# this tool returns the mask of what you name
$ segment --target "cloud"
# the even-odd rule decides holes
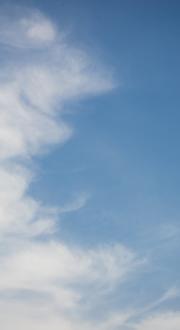
[[[51,241],[47,243],[21,241],[13,241],[13,247],[7,243],[5,253],[1,252],[0,263],[1,261],[0,282],[0,305],[1,315],[0,319],[5,325],[6,329],[12,329],[15,323],[19,330],[24,328],[26,322],[31,330],[38,325],[43,328],[50,327],[55,329],[61,326],[62,330],[71,329],[90,329],[94,326],[100,329],[111,329],[117,324],[122,324],[126,319],[128,315],[111,315],[104,320],[100,320],[96,322],[91,318],[83,318],[83,312],[93,311],[94,295],[96,298],[96,307],[101,304],[103,290],[116,283],[123,283],[126,279],[127,274],[137,268],[138,261],[134,253],[122,246],[102,247],[98,249],[84,250],[74,247],[70,247],[63,243],[59,242]],[[10,322],[8,316],[11,310],[11,320]],[[13,308],[13,301],[15,301],[15,308]]]
[[[2,312],[0,315],[0,323],[6,326],[6,330],[14,329],[15,324],[18,330],[22,330],[25,328],[28,330],[36,329],[45,330],[53,329],[54,330],[92,330],[94,327],[99,330],[122,329],[118,327],[122,327],[124,323],[128,316],[129,315],[113,315],[105,320],[105,321],[100,323],[88,322],[77,317],[72,318],[72,316],[65,317],[61,311],[56,312],[52,303],[46,304],[40,300],[41,306],[32,303],[26,304],[18,303],[17,302],[15,306],[13,303],[6,302],[2,306],[0,303],[0,309]],[[12,315],[10,320],[9,315]],[[7,310],[10,312],[7,314]]]
[[[137,330],[153,330],[151,329],[160,330],[178,330],[180,327],[180,313],[178,312],[166,312],[168,313],[164,313],[153,316],[146,319],[141,322],[134,328]]]
[[[24,8],[25,13],[22,13],[22,9],[19,7],[15,8],[14,6],[13,10],[6,12],[1,9],[0,26],[0,42],[13,47],[31,48],[38,47],[36,48],[46,47],[55,42],[57,36],[56,29],[55,25],[38,11],[36,10],[25,10]]]
[[[61,213],[66,213],[70,212],[77,211],[85,206],[88,200],[89,196],[87,193],[81,193],[77,195],[75,199],[61,207],[58,208],[58,212]]]
[[[125,284],[144,262],[133,250],[121,244],[93,247],[86,249],[78,245],[67,244],[56,231],[61,214],[65,212],[73,212],[85,206],[89,195],[85,192],[81,194],[61,207],[51,208],[44,205],[29,194],[29,188],[36,174],[32,168],[32,163],[38,155],[48,151],[51,145],[64,143],[73,137],[73,129],[64,118],[65,109],[72,106],[77,99],[111,91],[116,85],[109,69],[99,65],[82,50],[72,47],[64,35],[52,21],[37,10],[21,9],[16,10],[12,8],[10,12],[3,12],[0,17],[0,48],[2,56],[1,61],[0,84],[0,262],[0,323],[5,330],[19,329],[37,330],[89,330],[93,329],[102,330],[148,330],[152,329],[177,330],[180,326],[180,317],[178,312],[168,312],[149,316],[154,308],[180,295],[178,289],[168,289],[162,297],[144,307],[132,310],[125,308],[120,310],[108,301]],[[108,310],[103,312],[104,300],[107,300]],[[101,312],[97,317],[97,309]]]
[[[45,292],[49,292],[54,294],[58,293],[58,289],[65,284],[71,284],[71,287],[85,282],[87,285],[96,284],[101,287],[111,284],[112,281],[123,281],[132,267],[136,267],[136,258],[134,254],[122,246],[116,246],[84,251],[76,247],[71,248],[64,244],[59,242],[39,243],[32,242],[28,244],[21,244],[20,249],[15,247],[15,252],[11,251],[9,255],[6,254],[1,256],[0,289],[15,290],[19,289],[40,291]]]
[[[64,120],[65,104],[72,104],[79,98],[109,91],[113,89],[115,85],[111,73],[106,68],[100,67],[81,50],[71,47],[67,40],[63,40],[54,23],[37,11],[29,10],[20,11],[0,16],[0,39],[2,55],[2,61],[0,77],[0,225],[0,244],[1,248],[0,259],[1,266],[0,273],[0,322],[5,330],[18,329],[48,329],[75,330],[96,328],[101,330],[111,329],[118,324],[122,324],[127,317],[126,313],[118,316],[114,314],[97,321],[92,317],[84,317],[84,312],[90,311],[93,315],[94,303],[94,294],[99,305],[108,289],[125,282],[129,274],[137,269],[141,263],[135,252],[120,244],[109,246],[101,246],[85,250],[81,247],[68,245],[55,235],[58,213],[78,210],[85,205],[87,195],[83,194],[75,201],[66,205],[57,211],[46,207],[29,195],[28,190],[35,174],[32,170],[32,161],[35,156],[47,151],[50,145],[64,143],[73,136],[73,128]]]

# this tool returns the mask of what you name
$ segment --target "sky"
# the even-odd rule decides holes
[[[97,1],[93,0],[26,0],[2,1],[0,3],[0,217],[0,326],[5,330],[180,330],[180,267],[179,262],[180,252],[180,179],[179,126],[180,116],[179,108],[180,52],[179,35],[180,2],[175,0],[146,1],[142,0]]]

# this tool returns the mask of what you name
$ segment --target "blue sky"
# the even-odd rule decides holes
[[[0,243],[2,248],[2,269],[0,275],[0,322],[5,330],[22,329],[32,330],[36,329],[89,330],[94,328],[98,330],[178,330],[180,326],[179,237],[180,196],[179,113],[179,24],[180,6],[178,1],[58,1],[14,1],[2,7],[0,18],[0,43],[2,72],[0,76],[0,109],[2,121],[0,125],[0,177],[2,182],[0,212],[2,218]],[[9,310],[13,321],[8,320]]]

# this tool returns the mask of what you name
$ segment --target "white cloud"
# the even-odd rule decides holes
[[[52,23],[43,17],[39,16],[41,15],[35,15],[37,16],[27,19],[22,19],[20,22],[21,25],[27,38],[27,39],[35,41],[39,43],[40,42],[50,42],[55,40],[56,36],[56,32],[55,28]]]
[[[128,315],[111,315],[102,322],[83,318],[83,311],[85,307],[93,310],[92,294],[98,296],[106,288],[112,288],[115,284],[125,281],[128,275],[138,267],[140,262],[134,252],[119,244],[114,246],[94,248],[86,250],[76,246],[70,246],[54,237],[53,233],[56,229],[57,212],[47,208],[27,193],[34,174],[31,170],[29,165],[33,156],[43,152],[46,148],[55,143],[63,143],[73,135],[73,129],[63,120],[64,103],[79,98],[111,90],[114,86],[111,75],[108,71],[98,67],[82,50],[74,49],[67,42],[63,42],[56,26],[39,12],[26,10],[24,15],[15,14],[10,16],[6,15],[0,17],[0,41],[3,54],[7,51],[7,55],[3,59],[0,76],[0,228],[0,243],[1,247],[0,260],[0,323],[5,330],[18,329],[34,329],[89,330],[93,327],[100,330],[111,329],[117,325],[123,323]],[[86,200],[85,193],[72,203],[56,211],[63,212],[71,211],[84,207]]]
[[[84,251],[75,247],[71,248],[64,244],[55,242],[43,243],[33,243],[22,245],[21,244],[20,249],[15,249],[15,252],[10,251],[10,255],[2,255],[1,259],[0,284],[0,289],[12,289],[14,290],[21,289],[41,291],[49,291],[54,293],[60,287],[65,284],[77,285],[79,283],[94,283],[102,286],[111,284],[114,281],[122,281],[130,270],[132,270],[132,267],[136,267],[137,262],[134,254],[127,249],[119,245],[112,247]]]
[[[19,7],[17,12],[15,9],[10,12],[6,13],[5,11],[1,10],[0,24],[0,41],[6,45],[24,48],[29,48],[38,47],[36,48],[46,47],[52,44],[56,40],[57,34],[56,28],[54,24],[50,21],[38,11],[32,10],[25,10],[25,16],[22,16],[22,11]]]
[[[91,330],[93,329],[102,330],[123,329],[124,322],[128,319],[129,315],[128,314],[122,315],[112,315],[108,318],[102,322],[98,322],[86,321],[81,319],[77,316],[73,317],[69,315],[65,316],[61,310],[56,311],[51,301],[48,303],[43,303],[40,299],[37,307],[37,303],[32,302],[28,304],[16,303],[16,306],[12,303],[6,302],[2,306],[0,303],[0,309],[2,312],[0,315],[0,323],[6,326],[6,330],[10,330],[14,329],[14,324],[18,330],[22,330],[25,328],[28,330],[36,329],[41,330],[47,330],[51,329],[56,330]],[[11,315],[11,318],[8,316]],[[9,311],[9,313],[6,312]]]
[[[102,313],[102,317],[93,317],[93,310],[103,303],[103,299],[115,290],[117,285],[122,285],[135,270],[142,264],[135,252],[120,244],[85,249],[81,247],[68,245],[60,237],[54,236],[59,215],[64,212],[73,212],[85,206],[89,194],[84,193],[62,207],[53,209],[45,207],[40,201],[34,199],[28,192],[29,187],[35,174],[31,168],[31,162],[34,156],[47,150],[50,145],[67,141],[73,134],[73,128],[66,123],[63,117],[65,109],[64,105],[70,101],[71,105],[78,98],[105,92],[113,89],[115,85],[110,71],[100,67],[81,50],[71,47],[67,40],[62,41],[62,37],[54,23],[37,11],[21,10],[17,13],[12,10],[11,15],[0,15],[0,40],[2,55],[0,78],[0,263],[0,324],[4,330],[34,330],[60,330],[105,330],[126,329],[126,325],[135,330],[180,330],[180,314],[174,312],[161,314],[142,319],[143,315],[148,313],[162,303],[179,295],[179,291],[175,289],[168,290],[162,297],[146,307],[131,311],[127,310],[116,312]],[[141,318],[139,323],[131,321],[137,317]]]
[[[55,217],[52,211],[41,206],[41,204],[26,194],[26,190],[27,190],[32,177],[31,173],[28,170],[16,165],[12,164],[7,166],[2,165],[0,168],[0,183],[1,181],[0,190],[0,238],[3,238],[5,234],[24,234],[30,236],[35,236],[41,233],[47,232],[50,233],[55,225]]]
[[[141,322],[133,329],[140,330],[153,330],[151,329],[158,330],[179,330],[180,328],[180,313],[178,312],[166,312],[168,313],[164,313],[153,316],[146,319]]]
[[[1,261],[0,280],[0,321],[4,324],[6,329],[14,329],[14,321],[18,330],[23,328],[27,321],[30,330],[37,326],[36,319],[37,317],[40,329],[47,326],[56,328],[61,327],[62,330],[71,329],[90,329],[94,326],[100,330],[108,330],[113,329],[117,325],[123,324],[128,317],[127,313],[120,315],[111,315],[104,320],[95,321],[92,319],[83,319],[83,312],[84,308],[92,309],[94,300],[91,295],[96,296],[96,300],[100,299],[103,288],[107,288],[116,282],[121,282],[125,280],[128,273],[137,267],[138,261],[133,253],[122,246],[115,246],[91,250],[84,250],[74,247],[70,247],[63,243],[53,241],[46,243],[21,241],[13,241],[13,246],[7,245],[4,255],[1,251],[0,263]],[[2,293],[6,293],[7,298],[1,297]],[[16,302],[14,310],[13,308],[13,302],[14,298]],[[11,321],[8,317],[11,310]],[[8,293],[11,294],[9,298]]]

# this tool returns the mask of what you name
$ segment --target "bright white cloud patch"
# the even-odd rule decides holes
[[[136,269],[140,262],[134,252],[121,245],[86,250],[68,245],[54,238],[53,234],[56,229],[57,214],[55,210],[48,209],[30,196],[27,192],[33,176],[28,164],[34,155],[44,152],[51,144],[64,142],[71,137],[73,130],[63,119],[64,103],[91,94],[104,92],[111,90],[114,86],[111,76],[106,70],[98,69],[91,59],[80,50],[72,48],[68,43],[62,43],[58,30],[52,22],[41,14],[36,12],[26,11],[25,15],[1,16],[0,31],[1,48],[4,54],[0,77],[0,228],[0,243],[1,247],[0,260],[1,265],[0,274],[0,323],[5,330],[20,329],[64,330],[87,329],[111,329],[125,320],[128,315],[110,316],[103,322],[83,318],[83,309],[92,310],[94,295],[101,302],[103,292],[113,288],[115,284],[126,280],[126,276],[132,271]],[[85,194],[58,211],[61,213],[75,210],[83,207],[87,198]],[[46,234],[46,241],[42,242],[41,237]]]

